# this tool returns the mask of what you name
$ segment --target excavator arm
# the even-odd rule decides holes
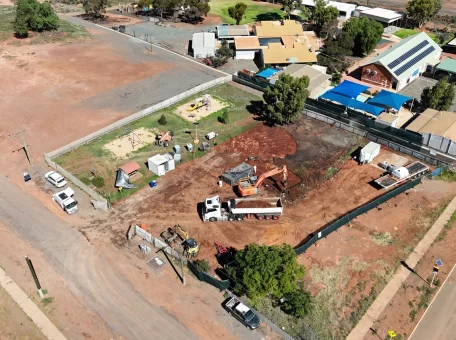
[[[256,188],[258,188],[265,179],[269,177],[273,176],[280,173],[283,173],[283,181],[285,186],[288,178],[288,173],[286,165],[283,165],[282,168],[276,168],[271,170],[267,172],[262,174],[257,180],[254,186]]]

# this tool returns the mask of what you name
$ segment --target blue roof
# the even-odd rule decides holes
[[[268,78],[275,74],[276,73],[280,71],[274,69],[268,68],[256,74],[256,76],[262,77],[267,79]]]
[[[345,79],[342,83],[332,89],[331,92],[340,94],[346,96],[350,98],[355,98],[362,92],[370,88],[367,86],[356,83],[346,80]]]
[[[381,90],[381,92],[376,95],[376,96],[369,100],[368,101],[369,104],[379,105],[390,108],[393,108],[399,111],[402,105],[406,102],[412,99],[412,98],[395,93],[383,90]]]
[[[323,94],[320,98],[329,100],[337,102],[347,107],[348,107],[364,111],[368,113],[377,116],[382,112],[386,109],[379,107],[364,103],[360,101],[335,93],[331,90]]]

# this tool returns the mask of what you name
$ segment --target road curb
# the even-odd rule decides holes
[[[40,330],[49,340],[66,340],[65,337],[49,319],[24,292],[5,272],[1,267],[0,270],[0,284],[11,297]]]

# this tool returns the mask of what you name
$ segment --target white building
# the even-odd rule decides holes
[[[372,8],[374,9],[363,10],[359,12],[359,17],[366,17],[373,20],[377,21],[383,24],[385,27],[393,25],[394,26],[400,26],[403,18],[403,14],[391,10],[380,8]]]
[[[326,6],[330,6],[335,7],[339,11],[339,15],[338,19],[341,20],[346,20],[350,19],[353,15],[355,11],[357,5],[346,3],[333,1],[329,1],[325,0]],[[315,7],[315,0],[302,0],[302,5],[306,6],[307,7]]]
[[[235,59],[253,60],[255,58],[255,54],[259,52],[261,48],[259,40],[256,36],[249,37],[235,37],[234,40],[236,53],[235,51]]]
[[[148,169],[158,176],[162,176],[166,174],[168,172],[175,169],[175,162],[172,155],[168,154],[162,155],[158,154],[148,158]]]
[[[194,58],[204,58],[209,57],[215,55],[216,45],[215,33],[200,32],[193,34],[192,42],[193,54]]]

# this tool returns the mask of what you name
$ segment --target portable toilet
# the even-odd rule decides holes
[[[359,160],[360,164],[362,164],[371,163],[374,159],[380,152],[380,148],[381,148],[380,144],[378,144],[374,142],[369,142],[366,146],[361,149]]]
[[[173,151],[174,150],[176,154],[180,154],[181,153],[181,149],[180,145],[176,145],[173,147]]]
[[[188,152],[189,150],[189,152],[193,151],[193,144],[191,143],[186,144],[185,146]]]

